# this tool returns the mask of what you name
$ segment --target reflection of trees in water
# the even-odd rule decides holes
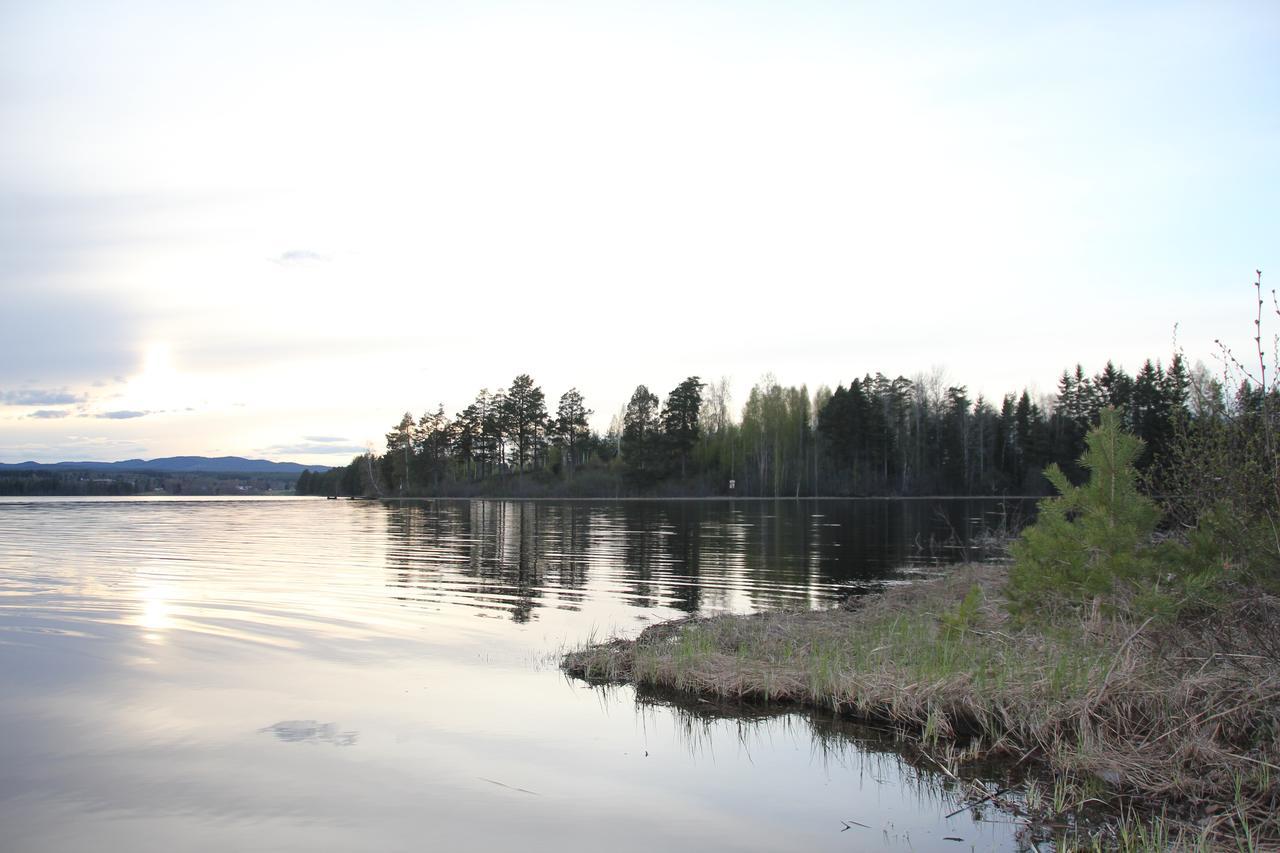
[[[695,613],[700,610],[702,601],[701,560],[703,548],[701,537],[703,526],[702,514],[691,504],[686,502],[675,505],[669,519],[671,533],[668,539],[673,578],[671,606],[688,613]]]
[[[474,501],[470,502],[430,501],[386,505],[388,561],[393,570],[392,585],[406,591],[396,598],[424,602],[459,602],[475,607],[499,609],[510,613],[515,622],[528,621],[536,607],[540,592],[540,569],[537,545],[538,521],[535,511],[514,502]]]
[[[392,585],[416,592],[414,596],[398,596],[424,601],[455,601],[472,606],[502,609],[518,622],[528,621],[542,603],[546,591],[553,590],[559,606],[578,607],[583,601],[591,560],[592,510],[580,505],[516,501],[428,501],[386,505],[389,562],[395,571]]]
[[[803,557],[809,543],[805,531],[809,518],[799,507],[793,507],[781,502],[760,502],[751,506],[749,533],[754,534],[747,556],[746,567],[752,582],[748,588],[754,610],[767,609],[798,605],[795,592],[809,589],[808,560]]]
[[[454,531],[439,530],[438,536],[452,536],[465,555],[458,574],[472,583],[463,585],[469,598],[495,605],[509,612],[515,622],[526,622],[532,617],[541,595],[541,569],[538,542],[539,521],[536,509],[531,504],[506,501],[473,501],[465,503],[466,512],[458,514],[458,525]]]
[[[670,608],[688,613],[821,606],[895,568],[923,561],[943,561],[966,556],[955,545],[973,534],[976,520],[999,510],[992,501],[751,501],[557,502],[483,500],[464,501],[434,500],[383,504],[388,564],[398,599],[425,603],[450,604],[501,610],[519,622],[529,621],[543,605],[577,611],[593,600],[621,602],[637,609]]]
[[[653,608],[659,602],[656,595],[655,574],[660,578],[662,573],[662,565],[666,558],[664,538],[670,530],[660,507],[650,504],[634,504],[627,520],[626,533],[623,538],[623,562],[621,568],[630,582],[623,600],[635,607],[645,609]]]
[[[546,514],[540,544],[549,583],[558,588],[557,596],[562,605],[575,609],[586,599],[582,590],[587,582],[590,564],[589,553],[590,549],[591,511],[589,507],[571,504],[539,504],[538,508]]]

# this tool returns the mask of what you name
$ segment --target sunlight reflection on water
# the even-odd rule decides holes
[[[1010,831],[963,816],[944,821],[956,800],[899,760],[790,715],[752,721],[694,714],[620,690],[600,691],[566,679],[555,668],[559,650],[595,635],[634,634],[651,622],[687,614],[830,605],[899,566],[950,560],[973,521],[1000,509],[992,502],[953,502],[942,510],[926,502],[555,502],[435,501],[402,505],[305,500],[0,501],[0,818],[7,850],[419,849],[426,833],[441,847],[495,849],[516,844],[574,849],[850,849],[840,821],[853,817],[877,830],[861,843],[905,849],[956,849],[944,837],[962,835],[981,849],[1010,845]]]

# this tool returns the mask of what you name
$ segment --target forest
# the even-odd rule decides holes
[[[208,496],[257,495],[287,492],[295,486],[294,476],[284,473],[172,472],[105,471],[65,468],[54,470],[16,470],[0,471],[0,495],[26,497],[69,496],[128,496],[141,495]]]
[[[640,384],[603,434],[590,428],[591,408],[576,387],[563,392],[552,412],[543,389],[526,373],[494,392],[482,389],[471,403],[450,417],[442,404],[418,417],[407,411],[387,434],[384,453],[358,456],[348,465],[323,473],[303,472],[297,484],[298,494],[372,496],[735,496],[752,497],[975,495],[1043,495],[1050,489],[1041,472],[1055,462],[1076,480],[1085,436],[1106,407],[1116,408],[1124,428],[1146,442],[1141,467],[1154,470],[1169,455],[1176,437],[1200,421],[1211,421],[1256,404],[1247,385],[1233,390],[1201,365],[1189,369],[1180,353],[1167,362],[1147,360],[1135,376],[1110,362],[1092,376],[1080,365],[1062,372],[1055,394],[1036,398],[1027,389],[992,402],[946,380],[941,371],[909,377],[868,373],[834,389],[782,386],[769,376],[756,384],[739,410],[733,409],[727,378],[713,383],[691,375],[661,398]]]

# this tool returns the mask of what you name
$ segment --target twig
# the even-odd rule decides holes
[[[1011,769],[1019,766],[1020,765],[1036,752],[1041,750],[1041,746],[1037,744],[1027,751],[1013,764]]]
[[[1221,749],[1217,749],[1217,753],[1229,758],[1235,758],[1266,767],[1270,769],[1280,771],[1280,766],[1241,754],[1229,753]]]
[[[980,805],[985,802],[995,800],[1002,794],[1008,791],[1007,787],[1004,789],[998,789],[994,792],[990,792],[980,799],[973,801],[946,815],[944,819],[947,819]]]
[[[1211,721],[1235,712],[1260,701],[1265,701],[1271,697],[1262,697],[1246,701],[1224,711],[1219,712],[1200,720],[1198,715],[1181,723],[1153,740],[1147,741],[1140,745],[1139,749],[1146,748],[1174,734],[1195,722],[1207,723]]]
[[[959,784],[963,784],[961,780],[948,768],[924,750],[920,749],[921,754],[930,760],[937,766],[949,777]]]
[[[1150,616],[1137,629],[1126,638],[1119,648],[1102,682],[1097,691],[1097,698],[1086,701],[1086,708],[1100,700],[1123,654],[1129,645],[1156,616]]]
[[[476,777],[479,779],[504,788],[515,791],[535,796],[541,796],[536,792],[522,788],[513,786],[502,782],[484,777]]]

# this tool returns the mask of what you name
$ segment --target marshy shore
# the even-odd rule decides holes
[[[1153,850],[1167,847],[1269,849],[1280,847],[1280,598],[1243,587],[1213,610],[1138,621],[1112,605],[1042,614],[1021,622],[1010,616],[1003,596],[1006,567],[970,565],[933,580],[896,585],[833,610],[692,618],[651,626],[633,640],[612,640],[571,651],[562,662],[568,674],[590,680],[671,689],[719,700],[794,703],[829,709],[859,720],[887,725],[920,744],[948,775],[965,762],[998,758],[1039,768],[1045,775],[1020,796],[1019,806],[1041,821],[1068,828],[1081,808],[1112,817],[1097,834],[1064,844]]]

